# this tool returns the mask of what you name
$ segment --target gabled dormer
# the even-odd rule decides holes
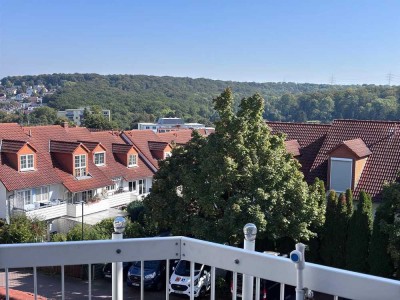
[[[69,173],[79,179],[87,177],[89,175],[88,168],[88,158],[90,151],[86,146],[79,142],[50,141],[50,151],[52,154],[53,158],[60,167],[65,171]]]
[[[105,166],[106,164],[106,149],[101,143],[95,142],[79,141],[82,143],[91,151],[92,159],[95,165],[98,166]]]
[[[112,146],[112,151],[114,155],[118,160],[119,162],[129,168],[137,167],[138,165],[138,156],[139,152],[137,148],[131,145],[123,144],[117,144],[113,143]]]
[[[1,152],[7,157],[7,161],[10,165],[12,167],[20,172],[33,171],[37,169],[37,150],[28,142],[23,141],[7,140],[1,140]]]
[[[343,192],[350,188],[351,189],[355,189],[360,179],[368,158],[372,153],[362,139],[358,138],[359,139],[348,140],[341,143],[328,152],[329,159],[328,160],[328,176],[329,188],[338,192]]]
[[[148,144],[150,151],[153,156],[154,157],[159,160],[164,159],[172,155],[171,154],[172,148],[170,144],[165,142],[151,141],[149,141]]]

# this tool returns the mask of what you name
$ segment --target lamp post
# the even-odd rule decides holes
[[[244,249],[247,250],[251,251],[255,251],[255,242],[257,230],[257,228],[254,224],[250,223],[249,223],[244,226],[243,230],[244,234]],[[253,276],[243,274],[242,292],[243,298],[244,299],[248,300],[252,300],[253,298],[253,287],[254,283]]]
[[[83,242],[84,238],[84,203],[85,203],[83,200],[79,203],[81,203],[81,210],[82,208],[81,215],[81,239]]]
[[[113,262],[112,265],[112,300],[123,300],[123,266],[122,262]],[[114,231],[112,234],[112,240],[119,240],[123,239],[123,234],[126,225],[126,221],[124,217],[120,216],[115,218],[113,223],[114,227]]]

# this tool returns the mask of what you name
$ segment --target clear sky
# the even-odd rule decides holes
[[[363,83],[388,84],[387,76],[391,73],[392,84],[400,84],[400,1],[373,0],[337,0],[333,1],[311,0],[240,1],[230,0],[146,0],[142,1],[128,0],[70,0],[66,1],[36,0],[0,0],[0,78],[10,75],[25,75],[49,73],[65,73],[134,74],[165,75],[255,82],[284,81],[326,83],[334,82],[340,84]]]

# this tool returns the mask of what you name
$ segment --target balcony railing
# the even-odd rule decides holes
[[[135,261],[167,260],[166,277],[166,283],[169,283],[169,260],[183,259],[192,262],[191,269],[195,262],[211,266],[211,285],[210,298],[215,300],[215,280],[216,268],[232,271],[235,279],[238,273],[246,274],[281,283],[281,286],[288,285],[296,286],[296,267],[289,259],[208,242],[184,237],[165,237],[163,238],[148,238],[98,241],[55,243],[24,244],[0,245],[0,269],[5,269],[6,287],[7,296],[9,289],[9,268],[18,268],[33,267],[34,272],[34,291],[37,296],[37,267],[48,266],[61,266],[62,271],[66,265],[89,264],[88,298],[91,299],[92,291],[91,281],[92,275],[90,269],[92,264],[108,262]],[[304,272],[304,286],[309,289],[338,297],[344,297],[350,299],[375,300],[380,299],[391,300],[400,299],[400,282],[393,280],[337,269],[306,262]],[[64,299],[64,276],[62,272],[61,281],[61,289],[62,299]],[[141,276],[141,299],[144,299],[143,276]],[[169,299],[168,288],[165,292],[165,299]],[[191,292],[190,298],[194,299],[193,286]],[[231,299],[237,299],[234,291]],[[192,281],[195,272],[191,271]],[[280,299],[285,299],[281,292]]]

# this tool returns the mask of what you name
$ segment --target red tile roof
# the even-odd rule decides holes
[[[9,140],[2,140],[1,143],[1,152],[8,153],[16,153],[26,144],[28,144],[36,153],[36,149],[31,145],[27,142],[23,141]]]
[[[331,125],[321,124],[298,123],[276,122],[267,122],[267,124],[271,129],[273,133],[282,133],[286,134],[286,140],[296,140],[300,146],[300,156],[297,157],[301,165],[301,169],[304,174],[306,179],[309,184],[314,181],[314,177],[308,175],[311,167],[322,145],[326,135]]]
[[[331,153],[335,150],[344,145],[345,146],[359,158],[362,158],[371,155],[372,153],[370,150],[363,141],[362,139],[359,138],[355,139],[344,141],[340,144],[328,152]]]
[[[89,152],[91,151],[85,146],[82,143],[78,142],[62,141],[58,141],[50,140],[50,152],[61,153],[72,153],[80,146],[84,147],[85,150]]]
[[[160,142],[160,140],[158,136],[151,130],[132,130],[130,131],[124,131],[122,134],[128,138],[131,143],[139,149],[139,150],[152,165],[156,168],[158,168],[158,160],[154,157],[149,148],[148,142]]]
[[[112,146],[112,152],[114,153],[118,153],[125,154],[129,152],[131,150],[132,146],[133,145],[121,144],[113,143]]]
[[[122,177],[127,181],[132,180],[148,177],[152,177],[154,174],[139,155],[138,166],[129,168],[119,162],[114,155],[112,151],[106,151],[106,162],[105,166],[99,166],[98,168],[111,179],[113,178]],[[101,141],[102,145],[107,149],[112,149],[114,145],[123,145],[124,141],[116,132],[108,131],[103,131],[101,132],[92,132],[90,137],[94,140]],[[129,145],[124,146],[128,146],[128,151],[133,146]]]
[[[329,153],[341,146],[345,146],[360,158],[368,157],[360,178],[354,192],[356,198],[361,190],[363,190],[370,194],[375,201],[380,201],[382,196],[382,189],[385,182],[391,182],[397,180],[400,167],[400,122],[360,120],[334,120],[331,125],[323,125],[292,123],[274,122],[266,122],[272,128],[272,132],[280,132],[287,133],[287,140],[297,139],[301,147],[300,152],[301,156],[298,158],[302,165],[302,169],[308,182],[311,183],[317,177],[327,182],[328,163]]]
[[[167,143],[178,144],[185,144],[191,140],[193,130],[189,129],[184,130],[182,129],[183,130],[161,133],[157,133],[159,140]],[[207,136],[214,132],[214,130],[210,129],[198,129],[197,132],[201,134],[203,136]]]
[[[361,138],[372,153],[368,158],[360,179],[354,191],[356,197],[361,190],[363,190],[370,194],[376,202],[381,200],[382,187],[385,182],[390,182],[396,180],[398,172],[400,168],[400,157],[399,153],[400,145],[400,123],[396,122],[373,121],[351,120],[335,120],[332,125],[322,146],[311,168],[310,173],[311,176],[318,177],[326,181],[327,177],[328,155],[330,150],[345,141]]]
[[[0,139],[6,138],[11,140],[24,141],[29,142],[33,145],[37,151],[36,156],[37,162],[35,171],[20,172],[11,166],[4,155],[1,155],[0,168],[0,180],[8,191],[18,190],[27,188],[31,188],[39,186],[61,183],[63,182],[56,173],[53,167],[52,162],[48,154],[47,149],[45,151],[41,151],[42,149],[40,143],[34,140],[25,133],[24,128],[16,124],[0,124]]]
[[[0,166],[0,180],[5,186],[8,191],[18,190],[26,188],[31,188],[39,186],[55,184],[62,184],[72,192],[76,192],[103,187],[112,184],[111,178],[123,177],[127,180],[134,180],[147,177],[152,177],[154,173],[149,168],[142,159],[139,159],[137,167],[128,168],[117,161],[112,152],[112,144],[120,144],[130,149],[132,145],[125,145],[125,141],[119,136],[119,132],[104,131],[102,132],[91,132],[84,127],[70,128],[66,128],[57,125],[28,127],[22,127],[17,124],[0,124],[0,140],[7,139],[11,141],[6,145],[6,149],[14,150],[28,142],[37,150],[37,170],[24,172],[19,172],[10,166],[5,155],[1,155]],[[50,150],[64,153],[66,152],[70,153],[80,145],[93,149],[100,143],[106,150],[106,166],[95,166],[92,159],[88,159],[88,171],[90,178],[77,180],[73,175],[63,171],[54,157],[50,154]]]
[[[287,152],[291,153],[295,157],[300,155],[300,146],[297,140],[288,140],[290,141],[285,141],[285,145]]]
[[[148,142],[148,146],[151,152],[152,151],[164,151],[164,150],[168,145],[168,143],[166,142],[160,142],[150,141]]]

